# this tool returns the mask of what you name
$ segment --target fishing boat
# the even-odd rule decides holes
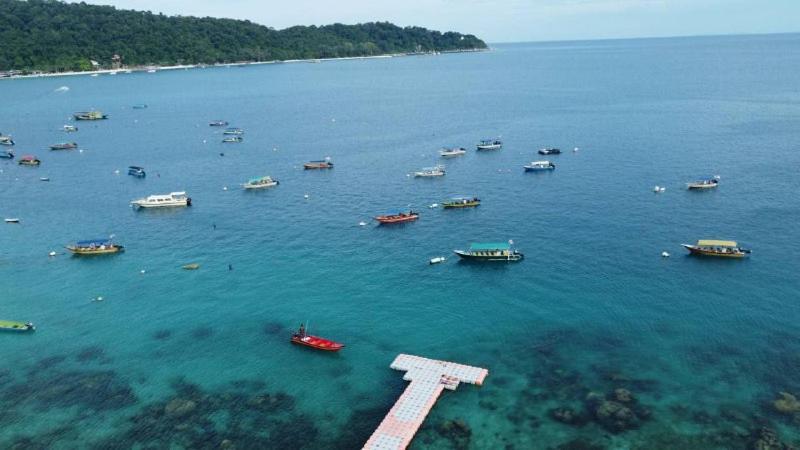
[[[228,136],[230,137],[226,137],[221,141],[224,143],[239,143],[243,142],[243,137],[239,136]]]
[[[35,156],[31,155],[27,155],[20,158],[20,159],[18,163],[19,165],[32,166],[39,166],[41,162]]]
[[[4,223],[16,224],[20,223],[20,219],[18,218],[7,218],[3,220],[6,222]]]
[[[539,150],[538,149],[538,153],[542,155],[554,155],[561,154],[561,150],[557,148],[543,148]]]
[[[476,150],[496,150],[502,148],[502,141],[498,139],[484,139],[479,142],[476,146]]]
[[[338,351],[345,347],[345,345],[331,340],[307,334],[306,328],[304,324],[301,324],[300,329],[291,335],[291,342],[295,344],[307,346],[316,349],[326,351]]]
[[[455,253],[464,260],[479,261],[507,261],[512,262],[522,260],[524,255],[511,247],[512,242],[510,241],[507,243],[471,243],[469,250],[454,250]]]
[[[4,150],[0,151],[0,159],[12,159],[14,158],[14,154],[12,151],[8,150]]]
[[[732,258],[742,258],[751,253],[751,250],[742,248],[738,246],[737,242],[733,241],[719,240],[698,240],[696,244],[692,245],[688,244],[681,244],[693,255],[712,256]]]
[[[419,171],[414,172],[414,177],[420,177],[424,178],[429,177],[438,177],[446,175],[445,169],[443,165],[436,165],[438,166],[424,168]]]
[[[18,322],[14,321],[0,320],[0,331],[24,332],[28,332],[35,331],[35,326],[30,322]]]
[[[169,194],[161,195],[151,195],[145,198],[138,199],[131,202],[131,205],[136,208],[149,208],[172,207],[180,207],[191,206],[192,202],[191,198],[186,195],[186,192],[181,191],[179,192],[173,192]]]
[[[441,157],[447,158],[460,156],[465,154],[467,150],[462,147],[451,147],[449,148],[442,148],[439,153]]]
[[[65,142],[67,143],[63,143],[55,144],[50,146],[50,150],[70,150],[78,148],[78,144],[74,142]]]
[[[329,157],[322,160],[310,161],[304,164],[303,166],[305,170],[318,169],[333,169],[334,165]]]
[[[102,120],[108,119],[108,116],[100,111],[90,111],[86,112],[77,112],[72,115],[75,120],[87,121]]]
[[[526,172],[547,171],[555,169],[555,164],[549,161],[534,161],[529,164],[523,166]]]
[[[253,178],[241,185],[245,189],[261,189],[275,186],[279,185],[279,181],[273,179],[269,176],[265,176],[261,177]]]
[[[77,132],[78,130],[79,129],[75,126],[71,125],[64,125],[61,129],[65,132]]]
[[[137,166],[129,166],[128,169],[128,175],[130,175],[139,178],[144,178],[146,177],[146,173],[143,167]]]
[[[480,200],[476,197],[454,197],[442,203],[442,207],[446,209],[475,207],[480,205]]]
[[[72,245],[65,246],[66,249],[75,255],[101,255],[118,253],[124,251],[124,246],[113,243],[109,237],[105,239],[99,239],[79,241]]]
[[[228,121],[220,120],[214,120],[216,121],[211,121],[209,124],[209,126],[217,127],[228,126],[229,124],[229,122]]]
[[[407,211],[393,211],[373,218],[381,224],[389,224],[409,222],[417,220],[419,218],[419,214],[410,209]]]
[[[224,136],[225,135],[237,135],[235,136],[243,135],[244,131],[240,128],[228,128],[223,131]]]
[[[13,139],[10,135],[0,135],[0,145],[8,146],[12,146],[16,144],[15,143]]]
[[[687,189],[692,190],[702,190],[716,188],[718,185],[720,177],[716,176],[711,178],[699,180],[687,183]]]

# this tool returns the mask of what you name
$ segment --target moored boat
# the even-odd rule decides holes
[[[731,258],[741,258],[751,253],[751,250],[742,248],[738,246],[737,242],[733,241],[719,240],[698,240],[696,244],[682,244],[692,255],[711,256]]]
[[[273,179],[269,176],[265,176],[261,177],[253,178],[242,184],[243,189],[259,189],[271,187],[279,185],[279,181]]]
[[[61,129],[65,132],[77,132],[78,130],[79,129],[75,126],[71,125],[64,125]]]
[[[65,248],[75,255],[100,255],[118,253],[124,251],[124,246],[116,244],[109,238],[104,239],[99,239],[79,241],[72,245],[65,246]]]
[[[220,120],[214,120],[209,123],[209,126],[220,127],[229,125],[229,123],[228,121]]]
[[[132,109],[147,109],[148,107],[148,105],[146,104],[137,104],[132,106]]]
[[[715,175],[714,177],[706,179],[699,180],[687,183],[687,189],[692,190],[700,190],[716,188],[718,185],[720,177]]]
[[[534,161],[529,164],[523,166],[526,172],[535,171],[546,171],[555,169],[555,164],[549,161]]]
[[[84,112],[77,112],[73,114],[73,119],[78,120],[87,121],[102,120],[108,119],[108,116],[100,111],[88,111]]]
[[[0,145],[11,146],[15,145],[15,143],[13,139],[10,135],[4,135],[0,134]]]
[[[19,165],[32,166],[39,166],[42,162],[34,156],[32,155],[26,155],[21,158],[20,159],[18,163]]]
[[[482,139],[476,146],[476,150],[494,150],[501,149],[503,144],[501,140],[497,139]]]
[[[18,218],[6,218],[4,219],[5,223],[17,224],[20,223],[20,219]]]
[[[173,192],[169,194],[161,195],[151,195],[145,198],[138,199],[131,202],[131,205],[137,208],[148,208],[171,207],[180,207],[191,206],[192,202],[191,198],[187,196],[186,192],[181,191],[179,192]]]
[[[542,155],[548,155],[561,154],[561,150],[557,148],[543,148],[539,150],[538,149],[538,153]]]
[[[511,247],[511,240],[507,243],[472,243],[469,250],[454,250],[455,253],[464,260],[481,261],[506,261],[513,262],[523,259],[523,254]]]
[[[128,175],[130,175],[139,178],[144,178],[146,177],[146,173],[143,167],[137,166],[129,166],[128,169]]]
[[[439,153],[441,157],[449,158],[450,157],[455,157],[463,155],[467,152],[463,147],[451,147],[449,148],[442,148]]]
[[[419,218],[419,214],[410,209],[407,211],[394,211],[373,218],[381,224],[389,224],[409,222],[417,220]]]
[[[70,150],[78,148],[78,144],[74,142],[65,142],[67,143],[63,143],[55,144],[50,146],[50,150]]]
[[[414,172],[414,177],[424,177],[422,178],[431,177],[438,177],[443,176],[446,174],[444,165],[438,165],[431,167],[423,168],[419,171]]]
[[[475,207],[480,205],[480,200],[476,197],[454,197],[442,203],[442,207],[446,209],[457,208],[462,208]]]
[[[323,160],[310,161],[304,164],[303,166],[305,170],[316,169],[333,169],[334,165],[329,157],[328,157]]]
[[[295,344],[307,346],[316,349],[326,351],[338,351],[345,347],[345,345],[331,340],[307,334],[306,328],[304,324],[301,324],[300,329],[291,335],[291,342]]]
[[[234,135],[239,136],[244,134],[244,130],[240,129],[242,128],[236,128],[232,127],[224,130],[223,133],[225,135]]]
[[[243,137],[241,136],[230,136],[223,138],[222,142],[225,143],[239,143],[243,142]]]
[[[4,150],[0,151],[0,159],[12,159],[14,158],[14,154],[12,151],[8,150]]]
[[[21,322],[4,320],[0,320],[0,331],[25,332],[35,331],[35,326],[30,322]]]

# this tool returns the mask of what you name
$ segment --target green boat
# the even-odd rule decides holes
[[[0,320],[0,331],[26,332],[33,331],[35,330],[35,326],[30,322],[25,323],[12,321]]]

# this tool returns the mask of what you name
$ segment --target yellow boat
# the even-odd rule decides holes
[[[35,329],[34,325],[30,322],[25,323],[21,322],[12,321],[0,320],[0,331],[8,331],[21,332],[34,331]]]
[[[461,208],[474,207],[479,206],[481,202],[477,197],[456,197],[442,203],[443,208]]]
[[[744,249],[738,246],[737,242],[733,241],[719,240],[710,240],[698,240],[696,245],[684,244],[683,245],[692,255],[713,256],[731,258],[742,258],[751,253],[749,249]]]
[[[95,255],[112,254],[124,251],[124,247],[114,243],[109,239],[96,239],[94,240],[89,240],[79,241],[72,245],[66,246],[65,248],[75,255]]]

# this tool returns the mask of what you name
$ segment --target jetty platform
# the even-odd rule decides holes
[[[480,386],[488,375],[488,370],[481,368],[405,354],[399,354],[390,366],[392,369],[405,371],[404,380],[410,381],[410,383],[364,446],[364,450],[401,450],[408,446],[427,415],[444,389],[455,390],[461,382],[473,384]]]

